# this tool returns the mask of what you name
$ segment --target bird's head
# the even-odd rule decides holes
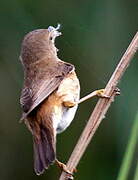
[[[44,58],[49,58],[56,57],[57,55],[57,49],[55,46],[55,39],[56,37],[61,35],[61,32],[58,31],[60,27],[60,24],[58,24],[56,28],[52,26],[49,26],[48,29],[41,29],[35,30],[31,32],[28,33],[24,38],[22,43],[21,52],[21,58],[22,62],[24,65],[28,64],[28,65],[36,62]]]

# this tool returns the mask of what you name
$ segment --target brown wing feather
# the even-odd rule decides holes
[[[32,67],[26,71],[25,76],[24,88],[23,88],[21,96],[20,101],[23,111],[22,117],[21,120],[25,119],[30,112],[35,108],[45,99],[55,90],[56,90],[59,85],[65,76],[74,69],[74,66],[72,64],[61,62],[63,61],[59,61],[59,62],[53,65],[52,63],[52,69],[49,65],[49,67],[46,67],[46,64],[41,62],[41,69],[40,66],[38,64]]]

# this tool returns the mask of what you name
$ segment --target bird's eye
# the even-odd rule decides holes
[[[51,35],[50,40],[53,40],[53,37]]]

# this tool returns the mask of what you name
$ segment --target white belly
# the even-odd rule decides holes
[[[53,120],[55,120],[52,122],[55,122],[55,125],[54,125],[56,129],[57,133],[61,133],[62,132],[69,126],[73,119],[75,115],[78,105],[75,106],[71,108],[69,108],[62,106],[62,111],[61,116],[53,116]]]

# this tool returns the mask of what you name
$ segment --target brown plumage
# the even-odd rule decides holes
[[[59,28],[55,28],[50,26],[48,29],[42,29],[33,31],[27,34],[24,39],[22,45],[20,58],[24,68],[24,84],[21,95],[20,101],[23,112],[21,120],[23,120],[31,132],[33,136],[34,146],[34,165],[35,171],[38,175],[42,173],[55,160],[56,154],[56,134],[63,131],[71,122],[73,118],[77,108],[76,102],[78,101],[80,89],[79,82],[75,73],[73,65],[62,61],[57,57],[57,50],[54,44],[55,37],[60,35],[61,33],[56,30]]]

